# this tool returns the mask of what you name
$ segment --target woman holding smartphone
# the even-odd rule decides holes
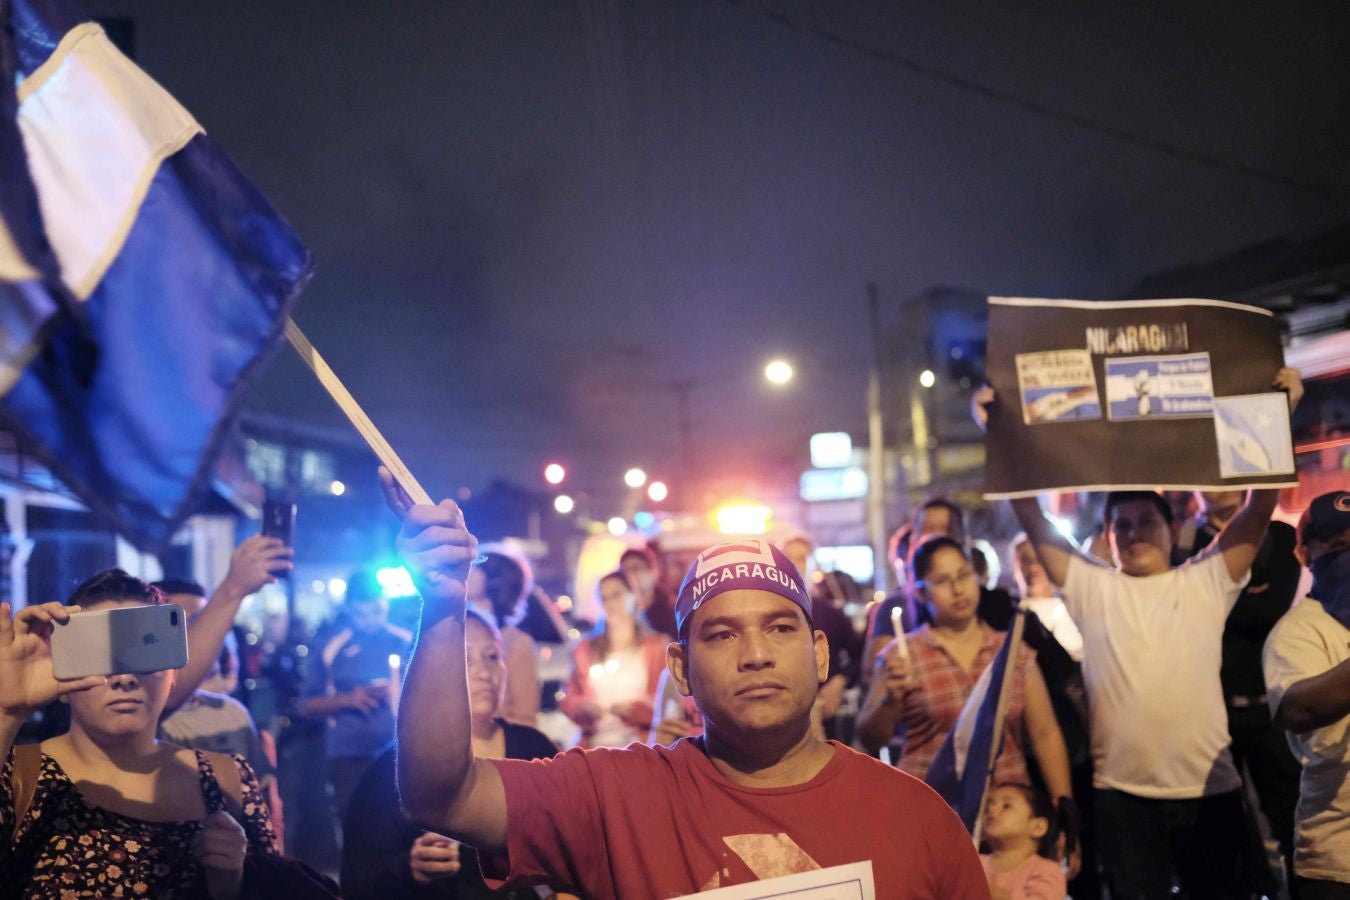
[[[65,626],[72,612],[165,603],[162,592],[119,570],[108,570],[79,585],[66,606],[54,602],[26,607],[15,616],[8,604],[0,604],[0,751],[5,759],[0,775],[0,898],[55,898],[68,895],[145,897],[174,896],[234,900],[244,887],[245,855],[276,853],[267,807],[255,776],[242,758],[189,750],[156,739],[157,725],[174,683],[175,670],[58,681],[53,675],[49,641],[54,630]],[[58,698],[71,705],[70,731],[31,747],[13,746],[21,723],[35,710]]]

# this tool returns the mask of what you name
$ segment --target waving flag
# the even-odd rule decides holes
[[[220,437],[251,376],[280,341],[284,322],[312,270],[308,251],[274,207],[212,142],[185,108],[114,47],[98,25],[58,0],[0,0],[9,27],[0,38],[4,66],[0,130],[0,418],[106,523],[148,550],[164,544],[193,507],[210,473]]]
[[[1009,657],[1021,641],[1025,612],[1019,611],[1002,647],[980,677],[958,716],[957,722],[928,769],[925,781],[949,803],[973,835],[978,833],[978,824],[996,758],[1004,735],[1004,717],[1007,701],[1011,695],[1013,670],[1009,666]]]
[[[45,238],[37,196],[29,178],[23,141],[17,122],[17,98],[14,91],[0,89],[0,397],[11,388],[41,345],[42,330],[64,303],[69,310],[72,301],[59,286],[59,266]],[[0,84],[14,85],[17,64],[11,44],[0,35]],[[7,4],[0,4],[1,17]]]

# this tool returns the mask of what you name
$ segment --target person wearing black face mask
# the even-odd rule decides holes
[[[1268,699],[1276,724],[1287,730],[1291,747],[1302,764],[1294,868],[1294,896],[1300,900],[1350,897],[1350,551],[1350,491],[1342,490],[1321,495],[1311,502],[1299,522],[1296,555],[1312,572],[1313,582],[1306,598],[1280,620],[1267,641],[1262,656]]]

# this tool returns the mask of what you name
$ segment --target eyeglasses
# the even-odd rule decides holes
[[[977,576],[972,567],[967,566],[958,571],[955,576],[942,576],[935,578],[916,581],[917,586],[928,590],[939,589],[950,589],[958,583],[976,580]]]

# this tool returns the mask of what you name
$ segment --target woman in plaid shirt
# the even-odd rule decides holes
[[[888,644],[877,658],[878,677],[874,677],[858,721],[859,739],[872,753],[889,743],[898,730],[904,735],[904,752],[897,766],[922,780],[979,679],[1004,642],[1005,636],[977,619],[979,587],[975,571],[960,542],[935,534],[918,545],[911,555],[909,575],[919,602],[927,605],[933,622],[907,634],[908,660],[899,650],[897,640]],[[1035,755],[1040,772],[1054,800],[1072,795],[1067,753],[1033,649],[1024,645],[1017,648],[1004,742],[995,766],[995,783],[1030,783],[1026,760],[1028,749]]]

